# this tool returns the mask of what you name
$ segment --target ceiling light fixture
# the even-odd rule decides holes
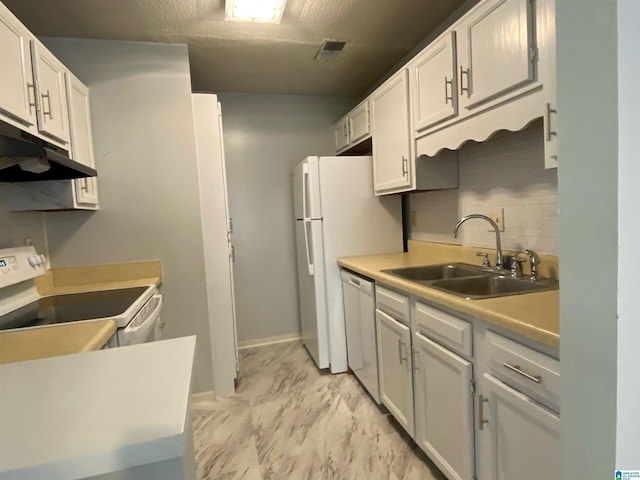
[[[283,12],[285,6],[286,0],[225,0],[225,20],[230,21],[266,23],[280,23]]]

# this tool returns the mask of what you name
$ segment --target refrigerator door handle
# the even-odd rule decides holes
[[[310,218],[310,215],[307,215],[307,191],[309,172],[309,165],[305,162],[302,166],[303,175],[302,182],[302,194],[303,216],[304,219]],[[306,234],[306,227],[305,229],[305,236]],[[308,252],[307,255],[308,258]]]
[[[314,276],[314,264],[311,262],[309,244],[309,238],[308,229],[311,225],[311,220],[305,218],[303,222],[304,229],[305,243],[307,262],[308,270],[310,276]]]

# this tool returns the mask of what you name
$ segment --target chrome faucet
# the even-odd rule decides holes
[[[498,225],[490,218],[484,215],[480,214],[471,214],[461,218],[457,223],[453,231],[452,236],[457,239],[457,233],[462,224],[468,220],[476,218],[485,220],[490,223],[495,231],[496,239],[496,261],[495,270],[503,270],[503,262],[501,246],[500,231]]]

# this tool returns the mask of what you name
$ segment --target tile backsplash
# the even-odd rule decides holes
[[[558,235],[557,170],[545,170],[542,123],[537,122],[521,132],[500,132],[491,139],[482,143],[469,142],[459,152],[459,166],[460,184],[458,189],[417,193],[410,195],[410,209],[416,212],[416,223],[411,229],[411,239],[495,248],[495,236],[487,222],[472,220],[461,226],[457,240],[450,236],[458,218],[473,213],[487,214],[492,210],[503,207],[505,230],[501,235],[504,250],[533,249],[540,253],[558,254]]]

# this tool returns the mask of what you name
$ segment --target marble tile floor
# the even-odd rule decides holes
[[[296,341],[242,350],[240,354],[240,371],[235,395],[210,402],[195,403],[192,411],[198,480],[445,480],[445,478],[403,431],[391,416],[382,413],[353,375],[346,374],[334,375],[320,373],[300,342]]]

